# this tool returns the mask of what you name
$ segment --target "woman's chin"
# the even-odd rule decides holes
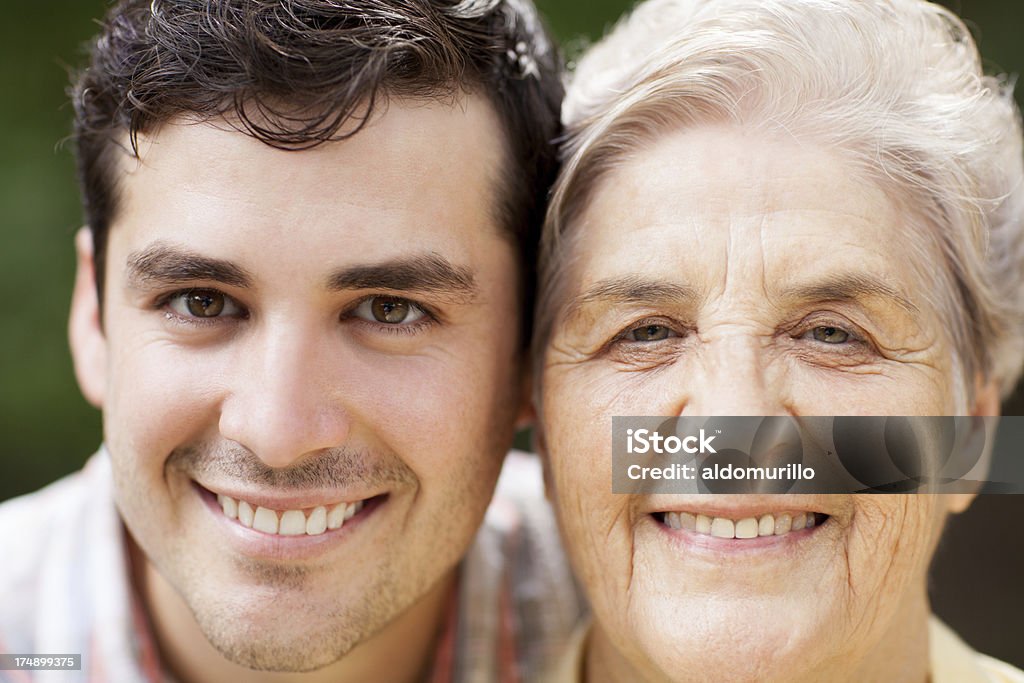
[[[843,584],[846,574],[836,560],[843,535],[837,525],[825,524],[782,536],[757,539],[724,539],[664,526],[655,522],[636,532],[628,605],[613,606],[613,611],[630,614],[622,630],[634,633],[629,639],[622,632],[609,634],[612,643],[632,641],[630,649],[668,681],[708,680],[698,672],[716,671],[715,681],[787,681],[820,680],[829,660],[845,648],[835,624],[846,623],[849,612]]]
[[[644,662],[640,667],[651,671],[653,680],[684,681],[708,681],[707,672],[715,672],[714,681],[800,681],[821,680],[824,660],[834,648],[821,624],[821,615],[801,611],[813,607],[815,601],[796,597],[787,605],[779,605],[777,600],[743,600],[721,595],[684,596],[674,600],[660,594],[646,610],[638,604],[643,616],[636,619],[635,651]],[[608,634],[613,642],[623,642],[622,634]]]

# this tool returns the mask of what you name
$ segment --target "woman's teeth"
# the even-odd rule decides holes
[[[319,535],[326,531],[341,528],[347,520],[351,518],[363,508],[364,501],[342,502],[330,507],[320,506],[307,510],[292,510],[278,511],[252,505],[245,501],[218,494],[217,499],[224,513],[228,518],[237,520],[242,525],[267,534],[288,535]]]
[[[699,534],[728,539],[749,539],[765,536],[780,536],[791,532],[814,527],[816,523],[815,513],[807,512],[800,512],[773,514],[766,514],[756,517],[749,517],[737,520],[721,517],[713,517],[685,512],[666,512],[664,516],[664,523],[674,529],[683,529]]]

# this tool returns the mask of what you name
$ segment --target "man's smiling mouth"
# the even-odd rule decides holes
[[[286,536],[293,535],[318,535],[330,530],[341,528],[346,521],[363,509],[364,501],[342,502],[330,507],[320,506],[307,510],[287,510],[279,511],[253,505],[243,500],[237,500],[218,493],[218,500],[226,516],[231,519],[235,519],[244,526],[266,533]]]
[[[268,535],[287,536],[317,536],[340,529],[349,521],[362,513],[369,507],[374,507],[385,498],[386,494],[374,496],[366,499],[347,501],[296,509],[272,509],[242,499],[211,491],[197,484],[204,497],[211,498],[216,497],[216,501],[224,516],[242,526]]]

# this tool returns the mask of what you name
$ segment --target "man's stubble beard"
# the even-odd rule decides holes
[[[285,672],[307,672],[317,670],[336,662],[358,645],[371,638],[402,611],[403,603],[391,572],[376,576],[374,581],[361,592],[358,600],[329,605],[322,601],[318,603],[315,613],[310,610],[293,610],[275,620],[275,627],[270,631],[262,624],[248,624],[236,608],[228,602],[216,600],[203,600],[200,593],[192,592],[186,603],[205,637],[224,658],[238,665],[255,670]],[[251,562],[243,562],[248,565],[248,576],[271,588],[271,594],[283,586],[287,590],[298,590],[300,586],[316,578],[307,568],[264,565],[254,572]],[[323,626],[311,629],[307,628],[311,620]]]
[[[245,577],[245,584],[266,587],[267,609],[281,612],[257,621],[249,618],[251,601],[244,605],[232,603],[230,586],[212,585],[202,565],[182,562],[153,564],[186,605],[206,639],[227,660],[253,670],[289,672],[311,672],[335,662],[388,624],[401,610],[404,602],[394,571],[396,564],[389,546],[379,549],[384,556],[374,569],[362,569],[360,573],[373,575],[356,600],[348,599],[351,594],[337,591],[338,602],[329,601],[309,583],[328,580],[323,566],[294,565],[243,557],[231,557],[228,561],[228,575]],[[195,445],[175,450],[168,458],[164,470],[184,472],[193,477],[213,472],[229,474],[232,479],[258,483],[268,488],[301,490],[322,487],[343,487],[354,479],[365,486],[418,485],[418,477],[398,458],[391,455],[375,459],[351,449],[334,449],[286,470],[269,468],[243,448],[228,443],[210,447]],[[181,547],[171,552],[171,557],[189,557],[190,549]],[[291,595],[300,603],[293,608],[285,608]],[[213,548],[201,552],[219,553],[221,549]],[[339,573],[353,569],[342,566]]]
[[[225,659],[249,669],[282,672],[307,672],[317,670],[336,662],[388,626],[421,599],[457,565],[466,550],[466,533],[472,538],[476,528],[467,529],[465,524],[453,524],[453,520],[480,520],[491,496],[504,449],[497,446],[495,439],[482,447],[496,453],[494,469],[481,467],[480,476],[470,477],[451,487],[451,495],[425,520],[405,534],[431,533],[430,543],[418,544],[420,553],[403,555],[399,543],[379,543],[374,550],[382,555],[372,568],[355,570],[370,580],[355,595],[343,592],[337,603],[331,603],[313,590],[306,605],[285,611],[260,624],[246,619],[246,610],[230,601],[230,591],[212,585],[200,565],[177,562],[168,571],[153,563],[188,608],[206,639]],[[246,583],[266,586],[270,609],[281,609],[281,591],[298,596],[310,582],[325,579],[323,566],[298,566],[241,557],[231,559],[230,572],[246,578]],[[311,483],[308,472],[280,477],[281,471],[271,473],[239,464],[240,459],[226,454],[228,467],[264,484]],[[398,459],[376,472],[358,471],[365,481],[418,481],[413,473]],[[323,467],[324,461],[318,463],[319,474],[344,471],[349,475],[360,468],[351,462],[340,468]],[[209,466],[214,458],[197,456],[198,468]],[[173,550],[172,556],[187,557],[187,548]],[[355,571],[350,567],[341,566],[339,572]],[[186,460],[194,457],[194,452],[180,456]],[[324,480],[336,481],[330,473]],[[182,574],[174,578],[175,568]],[[336,455],[328,454],[327,463]],[[179,460],[173,455],[168,462]]]
[[[504,456],[511,441],[516,403],[510,392],[504,396],[492,395],[491,417],[469,457],[445,467],[456,478],[461,467],[475,466],[475,474],[450,483],[447,499],[427,520],[405,534],[430,533],[430,542],[420,546],[421,553],[403,556],[397,543],[381,543],[376,549],[386,556],[372,569],[363,570],[373,576],[355,599],[330,604],[312,597],[309,610],[293,610],[275,619],[272,631],[245,620],[244,611],[231,604],[230,593],[221,586],[210,586],[202,563],[181,562],[197,550],[176,544],[161,547],[171,551],[160,558],[161,546],[139,547],[153,568],[185,604],[208,642],[227,660],[249,669],[285,672],[311,672],[334,663],[392,623],[448,576],[464,555],[487,508]],[[175,470],[193,475],[214,471],[274,488],[311,488],[318,485],[339,486],[353,479],[374,485],[398,482],[420,486],[417,476],[397,455],[389,454],[368,467],[366,454],[338,448],[286,470],[268,468],[238,444],[218,444],[211,447],[193,446],[176,449],[164,463],[163,480]],[[270,601],[278,589],[295,590],[318,578],[317,569],[236,557],[233,570],[272,588],[267,591]],[[148,507],[139,494],[147,490],[133,468],[115,468],[115,484],[139,506]],[[473,520],[472,528],[456,523],[452,520]],[[323,626],[307,629],[314,616]],[[204,552],[219,553],[218,547]]]

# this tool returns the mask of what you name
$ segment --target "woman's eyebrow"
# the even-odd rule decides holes
[[[577,310],[591,303],[644,303],[654,301],[693,302],[700,297],[695,288],[666,281],[646,278],[638,275],[625,275],[601,280],[576,297],[570,304],[570,310]]]
[[[828,276],[808,282],[786,286],[775,295],[785,301],[802,303],[827,301],[840,302],[862,302],[866,300],[879,299],[893,302],[917,320],[920,316],[920,309],[905,294],[882,279],[866,273],[844,273]],[[592,304],[627,304],[672,303],[678,305],[694,304],[702,298],[695,287],[641,276],[636,274],[604,279],[596,283],[570,301],[568,310],[570,317]]]
[[[903,293],[885,281],[873,275],[862,273],[841,273],[832,275],[810,282],[791,285],[781,290],[780,295],[784,300],[804,302],[831,301],[857,301],[865,299],[882,299],[891,301],[916,318],[920,316],[920,309]]]

